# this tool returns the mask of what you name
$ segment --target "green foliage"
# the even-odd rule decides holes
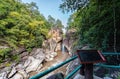
[[[54,28],[55,23],[55,19],[50,15],[48,17],[48,22],[52,28],[53,26]]]
[[[119,49],[116,50],[119,51],[120,51],[120,42],[117,40],[120,40],[119,35],[120,37],[120,32],[118,30],[120,30],[119,26],[120,17],[119,12],[120,14],[120,7],[118,7],[120,3],[120,1],[118,0],[112,0],[110,1],[106,0],[102,1],[98,0],[89,0],[89,5],[87,5],[82,7],[82,4],[80,8],[78,7],[80,6],[74,6],[76,5],[81,2],[76,0],[74,1],[76,2],[71,2],[67,0],[64,0],[62,5],[62,9],[67,11],[72,10],[76,10],[71,16],[68,21],[68,29],[75,28],[77,30],[77,34],[80,39],[78,44],[81,45],[87,44],[93,47],[93,48],[100,49],[104,51],[110,50],[108,51],[114,51],[114,50],[113,46]],[[115,33],[115,28],[116,30],[117,28],[116,35]],[[117,36],[115,40],[115,35]],[[113,44],[117,43],[116,44],[116,45]],[[114,41],[116,40],[116,42]]]
[[[22,1],[16,0],[8,0],[10,1],[6,0],[0,0],[0,36],[1,40],[5,40],[5,43],[12,48],[15,49],[20,46],[30,49],[28,48],[31,47],[29,48],[34,47],[41,47],[43,39],[44,40],[47,36],[48,38],[47,34],[50,28],[48,21],[46,20],[44,16],[39,13],[38,8],[36,5],[37,4],[33,2],[29,4],[27,2],[26,4],[21,2]]]
[[[16,61],[17,64],[20,60],[20,57],[17,55],[13,55],[11,58],[12,61]]]
[[[9,48],[5,48],[7,49],[0,49],[0,56],[4,57],[6,54],[11,52],[11,49]]]
[[[8,48],[4,48],[6,49],[0,49],[0,63],[3,62],[4,59],[8,58],[12,49]]]
[[[57,19],[56,21],[50,14],[48,17],[48,22],[51,27],[51,28],[56,27],[58,27],[62,29],[64,26],[62,24],[61,20]]]
[[[77,10],[75,9],[79,9],[85,7],[89,2],[89,0],[62,0],[63,2],[61,5],[60,3],[60,7],[64,13],[65,12],[68,11],[66,12]]]
[[[7,62],[5,65],[5,67],[10,67],[11,65],[12,64]]]
[[[58,19],[57,18],[55,25],[56,26],[61,28],[65,27],[61,24],[63,23]]]
[[[62,28],[62,24],[60,20],[58,18],[57,22],[53,17],[49,16],[48,20],[41,14],[40,13],[36,4],[36,3],[33,2],[29,3],[24,3],[20,1],[22,0],[0,0],[0,45],[4,45],[4,44],[8,46],[12,49],[16,50],[17,48],[22,47],[26,48],[26,50],[31,51],[33,47],[42,47],[42,43],[45,39],[49,37],[48,34],[49,30],[56,25]],[[0,62],[4,62],[2,61],[7,58],[10,54],[10,50],[6,49],[1,49],[0,52]],[[13,60],[19,61],[19,57],[16,54],[10,58]]]

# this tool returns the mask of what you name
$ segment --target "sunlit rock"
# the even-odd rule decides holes
[[[62,50],[62,44],[61,43],[57,43],[55,50],[55,51]]]
[[[14,67],[13,67],[8,76],[8,78],[10,78],[14,76],[17,72],[16,68]]]
[[[8,79],[24,79],[24,78],[21,74],[17,73],[11,78]]]
[[[43,47],[49,49],[51,51],[56,51],[61,50],[62,45],[61,47],[63,37],[62,34],[63,34],[61,29],[57,27],[55,27],[51,29],[48,34],[49,38],[46,40],[45,41],[44,43],[43,41]],[[46,45],[47,45],[47,46],[46,47]]]
[[[2,72],[4,73],[0,73],[0,79],[7,79],[7,74],[9,73],[5,72]]]
[[[39,60],[41,59],[35,59],[35,58],[31,56],[30,55],[28,59],[25,63],[24,66],[26,66],[26,67],[26,69],[25,69],[27,73],[31,72],[32,71],[36,71],[41,63],[42,63],[43,59]],[[28,64],[26,65],[26,64],[26,63]],[[27,62],[28,62],[30,63],[28,63]]]
[[[57,52],[47,51],[46,54],[46,58],[45,59],[46,61],[50,61],[54,59],[55,56],[57,56]]]

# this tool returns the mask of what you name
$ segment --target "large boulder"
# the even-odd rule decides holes
[[[53,51],[54,52],[57,45],[57,42],[55,40],[51,39],[49,39],[50,51]]]
[[[11,78],[8,79],[24,79],[24,77],[20,74],[17,73]]]
[[[27,60],[25,61],[24,66],[26,69],[25,69],[28,74],[29,72],[38,70],[39,67],[39,70],[42,66],[42,63],[45,59],[45,55],[43,49],[38,48],[34,48],[30,55],[32,56],[29,56]]]
[[[40,65],[42,68],[42,64],[41,64],[43,60],[44,59],[39,60],[41,59],[37,59],[31,56],[29,56],[29,57],[25,63],[24,66],[26,67],[25,71],[28,73],[32,71],[36,71]]]
[[[10,79],[28,79],[29,76],[24,69],[17,69],[15,70],[16,69],[12,70],[8,77]]]
[[[63,37],[62,34],[63,34],[61,29],[57,27],[52,28],[49,32],[48,35],[49,37],[50,35],[50,38],[44,41],[46,42],[43,42],[43,46],[45,49],[45,47],[49,49],[51,50],[49,51],[56,51],[61,50],[62,46],[61,47]],[[46,47],[46,45],[47,45],[47,46]]]
[[[62,50],[62,45],[59,41],[59,43],[57,43],[55,50],[55,51]]]
[[[51,38],[57,42],[63,41],[62,40],[62,34],[63,34],[61,29],[57,27],[52,28],[49,32],[48,35],[52,37]]]
[[[45,55],[46,58],[44,59],[47,61],[52,61],[53,60],[56,55],[57,57],[57,52],[53,52],[53,51],[46,50]]]
[[[10,78],[14,76],[17,72],[17,71],[15,67],[13,67],[8,75],[8,78]]]
[[[23,61],[16,64],[11,65],[11,67],[5,67],[4,69],[0,70],[0,79],[28,79],[29,77],[29,73],[33,71],[37,71],[41,69],[42,65],[42,63],[45,59],[45,57],[44,50],[40,48],[34,48],[30,54],[28,54],[28,52],[21,53],[20,57],[25,57],[23,56],[27,57],[26,56],[28,57]]]
[[[0,73],[0,79],[7,79],[7,74],[9,73],[5,72],[1,72],[3,73]]]
[[[27,79],[29,76],[25,70],[24,71],[24,67],[23,64],[18,64],[17,66],[13,66],[10,72],[11,73],[9,73],[7,78],[12,79]]]

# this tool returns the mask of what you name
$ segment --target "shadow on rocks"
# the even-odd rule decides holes
[[[48,77],[47,79],[64,79],[64,77],[63,73],[57,73],[55,74],[54,74]]]

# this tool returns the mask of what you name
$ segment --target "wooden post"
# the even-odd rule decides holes
[[[85,65],[83,63],[80,70],[80,74],[84,76],[85,74],[85,70],[84,72],[85,68]]]
[[[85,64],[85,79],[93,79],[93,63],[89,63],[91,64]]]
[[[77,50],[77,54],[79,58],[80,62],[82,65],[80,72],[80,74],[85,76],[85,79],[93,79],[93,65],[94,63],[105,62],[106,60],[103,55],[102,55],[100,51],[96,50]]]

